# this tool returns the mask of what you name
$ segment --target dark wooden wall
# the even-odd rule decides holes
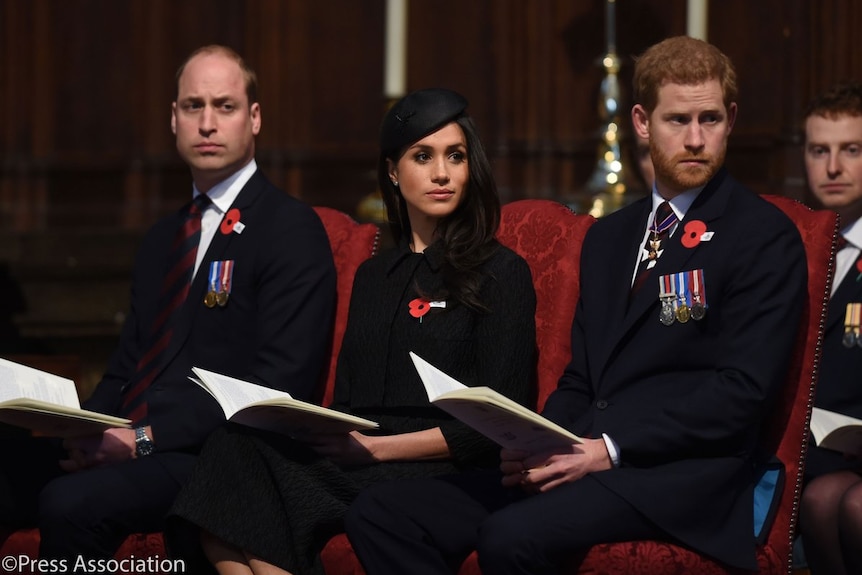
[[[0,263],[0,276],[10,286],[0,291],[0,321],[11,321],[24,338],[4,337],[0,349],[82,354],[98,373],[125,312],[129,263],[141,233],[161,214],[178,207],[190,194],[190,177],[175,153],[169,123],[176,65],[196,46],[216,42],[236,47],[259,73],[263,124],[256,158],[269,177],[293,196],[353,213],[361,200],[374,189],[377,126],[383,111],[384,0],[0,0]],[[504,201],[528,197],[567,199],[582,189],[595,164],[599,133],[598,92],[603,73],[597,61],[604,52],[604,0],[413,0],[409,2],[408,90],[440,84],[465,93],[493,160]],[[862,26],[862,3],[852,0],[715,0],[710,2],[708,36],[735,61],[741,81],[740,113],[727,160],[733,173],[757,191],[806,199],[798,126],[799,114],[809,98],[836,80],[862,76],[862,53],[853,42]],[[623,108],[628,111],[632,58],[658,39],[685,32],[685,0],[616,0],[617,51],[622,59]]]

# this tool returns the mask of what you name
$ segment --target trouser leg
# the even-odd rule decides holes
[[[495,472],[444,478],[397,481],[374,485],[364,490],[350,508],[345,519],[346,532],[368,575],[380,575],[396,573],[408,573],[415,575],[450,574],[456,572],[462,561],[475,547],[479,526],[491,511],[509,501],[514,493],[500,486],[500,475]]]

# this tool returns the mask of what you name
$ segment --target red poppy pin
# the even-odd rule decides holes
[[[225,215],[221,223],[220,230],[222,234],[227,235],[232,232],[241,233],[245,226],[240,221],[240,210],[236,208],[231,208]]]
[[[856,262],[855,266],[857,270],[859,273],[856,280],[857,282],[862,281],[862,257],[860,257]]]
[[[409,302],[409,312],[412,317],[421,319],[423,316],[427,314],[430,309],[430,301],[426,299],[420,298],[416,298]]]
[[[681,241],[682,245],[687,248],[694,248],[698,246],[701,241],[709,241],[712,237],[712,233],[707,231],[707,226],[703,221],[697,220],[693,220],[685,224]]]

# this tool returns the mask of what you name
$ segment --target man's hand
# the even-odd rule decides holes
[[[581,444],[572,444],[568,450],[556,450],[532,454],[528,452],[503,449],[501,453],[501,463],[500,468],[504,475],[502,482],[504,486],[511,487],[520,486],[527,491],[533,493],[546,492],[561,484],[576,481],[588,473],[610,469],[612,464],[603,439],[587,439]]]
[[[64,440],[64,446],[68,452],[70,458],[59,462],[62,469],[68,472],[73,472],[109,463],[124,461],[135,457],[135,431],[131,429],[119,428],[112,428],[105,431],[100,435],[94,435]]]
[[[325,456],[339,465],[357,465],[373,463],[377,462],[372,448],[375,437],[367,436],[355,431],[344,434],[311,434],[302,440],[320,454]]]

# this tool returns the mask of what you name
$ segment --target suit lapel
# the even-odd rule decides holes
[[[596,351],[597,362],[591,364],[601,369],[619,339],[619,329],[626,317],[630,294],[632,277],[635,261],[639,257],[645,226],[651,210],[651,197],[648,196],[628,209],[617,213],[615,217],[626,218],[618,225],[622,235],[608,239],[598,247],[603,251],[596,259],[601,262],[620,262],[620,264],[606,266],[607,274],[602,274],[606,279],[606,284],[601,286],[598,290],[608,302],[617,302],[606,307],[602,316],[602,323],[608,327],[602,331],[605,335]],[[598,381],[598,373],[594,373],[593,381]]]
[[[723,168],[713,178],[695,200],[671,237],[667,240],[662,254],[642,287],[632,295],[621,321],[612,323],[607,347],[599,364],[603,371],[614,350],[645,314],[653,312],[658,323],[659,293],[658,284],[659,278],[664,275],[688,270],[688,263],[703,246],[705,241],[690,249],[682,244],[682,239],[685,235],[685,224],[697,220],[704,222],[708,231],[712,230],[714,223],[721,217],[725,210],[730,189],[732,185],[726,176],[726,172]],[[636,227],[642,233],[648,213],[641,215],[640,223]],[[629,267],[629,274],[634,270]]]
[[[191,332],[194,317],[196,313],[201,313],[204,308],[203,299],[209,288],[208,281],[210,262],[224,260],[224,255],[232,242],[237,241],[239,234],[233,232],[225,233],[217,229],[191,285],[188,296],[176,321],[173,334],[165,357],[164,365],[168,364],[184,345]],[[252,207],[254,202],[265,189],[267,182],[258,169],[252,176],[242,189],[230,209],[240,209],[240,221],[248,222],[247,214]]]

